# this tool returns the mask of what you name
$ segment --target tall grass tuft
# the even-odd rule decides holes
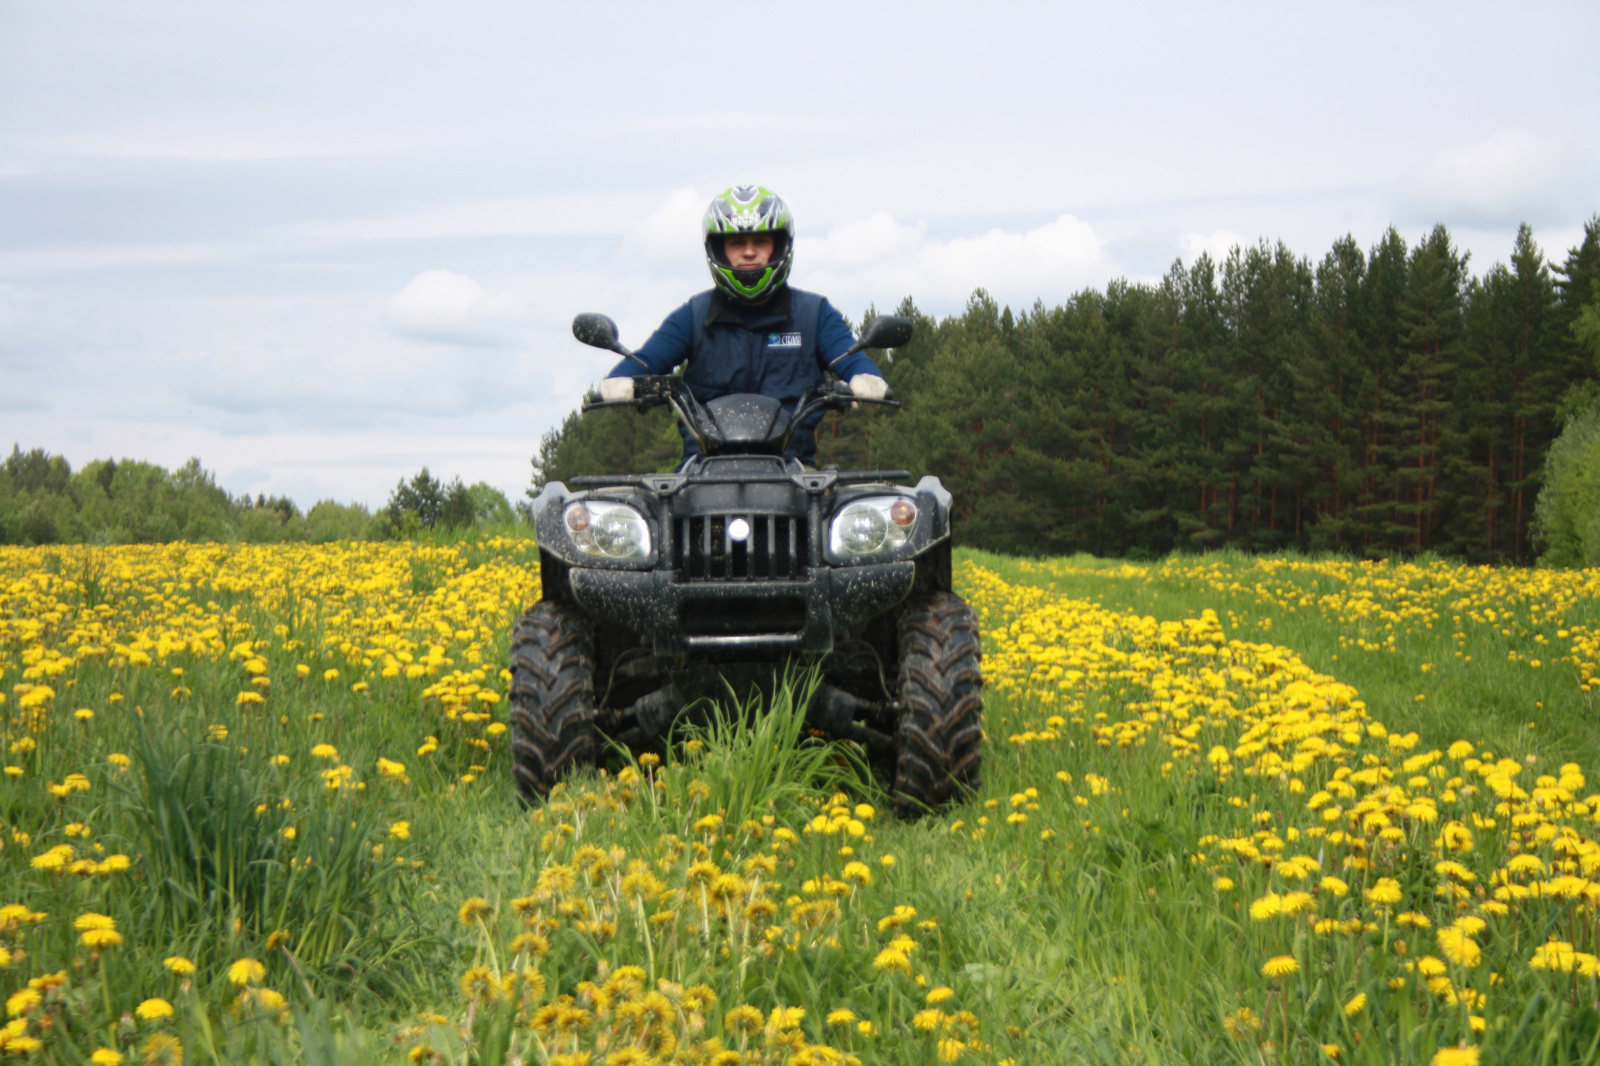
[[[830,742],[810,733],[805,713],[821,682],[820,670],[789,667],[774,677],[768,693],[754,689],[741,696],[730,684],[725,700],[707,701],[692,709],[673,732],[668,746],[669,758],[678,758],[687,772],[660,775],[664,788],[653,793],[668,805],[675,799],[699,803],[701,810],[720,813],[731,826],[777,811],[791,811],[818,792],[845,792],[880,804],[884,795],[859,747],[847,742]]]
[[[400,955],[417,947],[417,938],[378,931],[407,911],[408,880],[402,867],[385,859],[375,845],[382,837],[379,808],[348,789],[301,787],[298,795],[285,794],[280,783],[254,769],[262,764],[219,742],[189,736],[176,720],[154,728],[139,721],[134,747],[139,774],[121,790],[120,804],[142,852],[143,870],[150,891],[137,918],[140,938],[169,943],[174,954],[187,955],[202,967],[223,966],[242,953],[281,947],[291,958],[294,969],[324,985],[369,986]]]

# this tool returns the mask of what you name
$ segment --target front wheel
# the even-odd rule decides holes
[[[900,703],[902,708],[895,739],[896,761],[893,790],[896,812],[911,818],[944,805],[979,786],[981,774],[982,705],[981,649],[979,625],[974,610],[960,597],[946,591],[919,596],[908,603],[898,622],[900,653]]]
[[[513,631],[510,651],[512,759],[516,787],[523,800],[532,805],[545,799],[558,779],[574,768],[594,764],[597,747],[593,682],[594,666],[590,626],[584,617],[568,606],[541,600],[520,617]]]

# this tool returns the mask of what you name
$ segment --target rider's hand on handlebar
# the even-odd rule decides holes
[[[635,385],[634,378],[630,376],[608,377],[600,383],[600,394],[603,402],[622,402],[631,400],[635,398]]]
[[[857,374],[848,380],[851,392],[856,398],[871,400],[884,400],[888,393],[888,385],[885,379],[877,375],[865,374]]]

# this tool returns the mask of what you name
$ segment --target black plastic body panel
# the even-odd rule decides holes
[[[559,482],[547,484],[534,505],[537,534],[547,568],[561,567],[546,583],[545,595],[562,594],[596,619],[638,633],[658,656],[680,657],[702,651],[787,651],[825,655],[849,629],[897,607],[919,582],[919,559],[948,568],[950,497],[936,478],[926,477],[913,488],[831,471],[812,471],[776,456],[704,457],[677,475],[645,475],[575,493]],[[855,498],[898,495],[915,501],[918,511],[908,544],[894,552],[854,559],[834,558],[827,546],[832,517]],[[587,556],[567,536],[561,518],[567,504],[580,498],[626,502],[647,518],[652,546],[647,559],[624,562]]]

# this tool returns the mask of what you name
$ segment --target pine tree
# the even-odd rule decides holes
[[[1457,253],[1444,226],[1439,224],[1412,252],[1407,288],[1401,307],[1405,357],[1398,376],[1406,403],[1399,429],[1397,518],[1411,527],[1409,549],[1418,553],[1430,547],[1442,513],[1448,513],[1450,501],[1440,496],[1449,451],[1456,446],[1457,423],[1452,417],[1451,388],[1461,355],[1463,331],[1462,303],[1466,258]]]
[[[1353,238],[1347,235],[1337,241],[1317,269],[1315,305],[1311,326],[1314,357],[1321,366],[1322,391],[1312,401],[1325,442],[1318,477],[1321,490],[1307,535],[1307,546],[1316,550],[1352,550],[1359,542],[1359,524],[1352,511],[1362,484],[1361,400],[1371,388],[1359,318],[1367,258]]]
[[[1359,457],[1361,480],[1356,506],[1352,509],[1358,552],[1374,558],[1405,550],[1406,526],[1398,524],[1396,509],[1400,499],[1398,469],[1399,433],[1405,417],[1401,410],[1399,370],[1403,359],[1401,309],[1408,282],[1408,251],[1404,240],[1392,226],[1369,254],[1357,319],[1364,361],[1362,389],[1355,406],[1360,418],[1361,442]]]
[[[1455,404],[1467,444],[1461,462],[1462,497],[1449,550],[1477,559],[1526,561],[1532,555],[1527,537],[1548,448],[1558,432],[1556,410],[1573,377],[1562,360],[1556,328],[1556,288],[1544,257],[1526,224],[1519,228],[1509,268],[1497,263],[1469,290],[1468,335]]]

